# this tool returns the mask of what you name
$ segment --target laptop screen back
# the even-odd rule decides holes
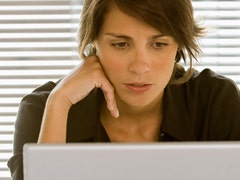
[[[70,179],[89,180],[175,180],[224,180],[228,179],[235,180],[240,180],[240,174],[239,168],[240,160],[240,143],[227,142],[223,143],[210,142],[208,143],[157,143],[141,144],[109,143],[57,144],[28,144],[24,146],[24,174],[25,180],[66,180]]]

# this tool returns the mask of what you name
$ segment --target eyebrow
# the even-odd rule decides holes
[[[112,37],[123,39],[132,40],[132,38],[126,35],[114,33],[105,33],[106,36],[114,36]],[[157,39],[158,38],[165,37],[168,35],[162,34],[156,34],[158,35],[154,35],[149,38],[149,40]]]
[[[110,36],[121,39],[127,39],[131,40],[132,38],[126,35],[113,33],[106,33],[105,36]]]

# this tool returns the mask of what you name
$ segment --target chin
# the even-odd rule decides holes
[[[144,108],[150,105],[154,102],[155,98],[141,98],[136,96],[131,98],[122,99],[123,103],[127,106],[137,108]]]

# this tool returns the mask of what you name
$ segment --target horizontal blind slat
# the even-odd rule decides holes
[[[195,67],[199,70],[206,68],[210,68],[219,73],[227,76],[228,77],[233,78],[240,88],[240,79],[239,81],[240,73],[240,24],[240,0],[232,1],[206,1],[194,0],[193,4],[195,11],[195,16],[200,22],[203,21],[209,31],[206,37],[201,40],[202,51],[201,58],[198,65],[198,62]]]
[[[67,73],[80,61],[77,52],[76,35],[79,19],[79,14],[82,7],[82,1],[64,0],[51,0],[33,1],[27,0],[23,1],[19,0],[6,1],[2,0],[0,2],[0,161],[1,165],[0,172],[0,179],[6,178],[10,179],[10,173],[6,165],[7,160],[9,159],[12,153],[12,148],[14,125],[19,104],[23,96],[29,93],[38,86],[48,81],[56,81]]]

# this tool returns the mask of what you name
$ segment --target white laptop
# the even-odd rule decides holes
[[[240,180],[240,142],[204,142],[174,143],[170,143],[151,143],[147,144],[117,143],[101,143],[61,144],[26,144],[24,147],[24,174],[25,180]]]

